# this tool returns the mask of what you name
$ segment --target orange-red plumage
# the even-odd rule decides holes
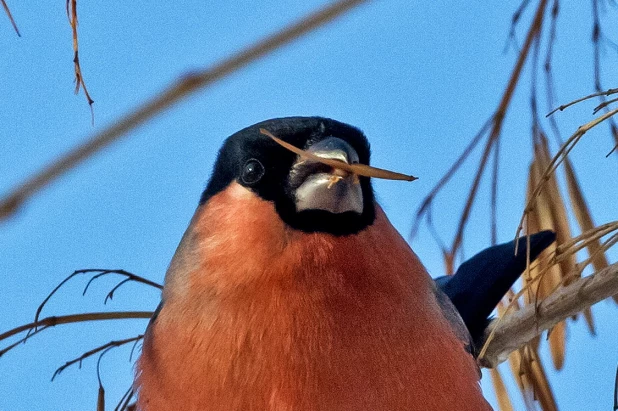
[[[173,259],[166,277],[162,310],[149,328],[137,367],[138,406],[142,411],[191,410],[490,410],[480,391],[477,365],[446,319],[436,299],[435,286],[418,259],[378,206],[374,223],[355,235],[337,236],[321,232],[309,233],[291,228],[280,219],[273,203],[262,199],[249,189],[234,182],[198,209]]]

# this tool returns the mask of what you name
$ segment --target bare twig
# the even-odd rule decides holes
[[[128,338],[127,339],[111,341],[107,343],[86,352],[80,356],[72,360],[68,361],[63,365],[56,370],[52,376],[52,380],[61,373],[67,368],[79,362],[80,369],[83,360],[101,352],[101,357],[98,358],[100,359],[105,352],[111,348],[118,347],[130,343],[141,340],[143,337],[143,333],[134,337]],[[102,386],[99,375],[99,382],[100,386]],[[98,363],[97,366],[98,369]]]
[[[583,101],[591,99],[596,97],[603,96],[608,96],[613,94],[618,93],[618,88],[613,88],[605,91],[596,92],[591,94],[572,101],[566,104],[560,106],[554,109],[547,114],[546,117],[550,116],[558,111],[562,111],[571,106]]]
[[[606,298],[618,294],[618,263],[614,263],[606,268],[591,275],[577,280],[571,284],[553,293],[536,307],[532,304],[504,317],[502,321],[495,320],[488,329],[488,333],[492,333],[493,337],[479,361],[483,367],[494,367],[505,360],[511,352],[523,346],[542,333],[560,322],[590,306]]]
[[[42,327],[35,330],[30,329],[27,335],[11,344],[2,349],[0,349],[0,357],[17,346],[21,344],[26,342],[26,340],[35,335],[45,330],[49,326],[42,326]]]
[[[132,281],[142,283],[159,289],[163,289],[161,285],[152,281],[136,275],[121,269],[82,269],[75,271],[63,280],[49,293],[36,310],[34,321],[38,322],[42,310],[54,294],[70,280],[77,275],[93,273],[98,273],[91,278],[86,285],[83,292],[84,295],[93,281],[105,275],[114,274],[122,275],[128,277],[113,288],[107,296],[105,302],[109,298],[118,287],[128,281]],[[35,328],[32,330],[36,330],[36,326]]]
[[[0,221],[11,215],[27,200],[37,192],[60,176],[132,130],[194,93],[237,71],[258,59],[327,23],[368,0],[340,0],[261,40],[238,53],[233,55],[210,68],[185,75],[139,107],[116,121],[110,126],[91,137],[88,141],[72,150],[55,162],[47,166],[17,187],[0,201]]]
[[[510,43],[514,44],[516,50],[519,52],[519,48],[516,41],[516,29],[521,18],[521,17],[528,6],[530,2],[529,0],[523,0],[519,6],[513,14],[511,19],[511,23],[507,41],[504,48],[504,52],[508,51],[508,46]]]
[[[492,246],[497,244],[497,216],[498,180],[500,149],[500,141],[498,140],[494,146],[493,157],[493,162],[491,184],[491,197],[490,201],[491,213],[490,217],[491,233],[491,244]]]
[[[604,101],[597,106],[593,109],[593,114],[597,114],[597,112],[605,108],[611,104],[618,101],[618,98],[613,98],[615,99],[612,99]]]
[[[504,93],[494,116],[493,123],[486,146],[482,155],[480,163],[461,216],[456,234],[450,251],[451,255],[455,255],[462,243],[464,230],[468,220],[481,179],[485,167],[491,150],[501,133],[503,121],[511,101],[514,92],[520,78],[521,72],[534,40],[539,36],[542,26],[545,9],[547,4],[547,0],[541,0],[537,9],[529,30],[527,36]]]
[[[8,6],[5,1],[6,0],[0,0],[7,16],[9,19],[16,33],[20,38],[21,36],[21,35],[16,24]]]
[[[74,55],[73,64],[74,62],[75,82],[75,88],[74,93],[77,95],[81,86],[87,99],[91,113],[92,124],[94,121],[94,116],[93,105],[94,101],[91,97],[87,89],[82,73],[79,57],[78,36],[77,29],[78,25],[77,8],[77,0],[66,0],[66,11],[68,20],[72,30],[72,34]]]
[[[559,0],[554,0],[551,12],[551,19],[548,37],[548,42],[544,65],[546,92],[546,101],[549,111],[555,104],[555,84],[553,75],[552,64],[553,55],[556,38],[557,21],[560,9],[560,5]],[[556,119],[554,116],[549,116],[549,124],[560,145],[561,141],[560,133]]]
[[[130,402],[135,393],[132,386],[125,392],[125,393],[118,402],[115,408],[114,407],[114,411],[122,411],[127,410],[129,406],[129,402]]]
[[[423,201],[417,210],[413,226],[409,237],[414,238],[418,230],[422,217],[426,214],[428,219],[431,219],[431,208],[433,201],[438,193],[449,181],[478,144],[489,128],[491,126],[493,118],[490,118],[482,127],[466,147],[462,153],[424,199]]]
[[[134,274],[121,269],[81,269],[83,270],[78,270],[74,273],[80,274],[85,273],[93,273],[97,272],[98,274],[94,275],[88,282],[83,292],[84,296],[92,282],[101,277],[111,274],[116,274],[128,277],[120,283],[124,283],[128,280],[136,282],[145,284],[158,289],[163,289],[163,286],[155,282]],[[115,289],[119,286],[117,285],[114,289]]]
[[[96,312],[47,317],[40,320],[19,326],[0,334],[0,341],[4,340],[20,333],[40,327],[48,328],[63,324],[86,322],[91,321],[112,320],[135,319],[150,319],[154,313],[153,311],[117,311],[115,312]],[[5,353],[7,351],[2,351],[0,355]]]
[[[98,394],[97,399],[97,411],[105,411],[105,392],[103,387],[100,381],[99,382]]]
[[[532,209],[535,200],[543,189],[546,183],[559,165],[563,162],[566,157],[575,146],[585,133],[597,125],[618,113],[618,109],[614,109],[579,127],[575,133],[567,140],[552,159],[539,181],[539,182],[534,191],[528,200],[516,231],[515,238],[518,238],[523,227],[526,215],[530,213]],[[515,252],[517,252],[518,244],[516,244]]]
[[[491,152],[500,136],[504,119],[520,77],[525,62],[529,54],[533,41],[538,37],[541,30],[547,1],[541,0],[527,34],[526,38],[501,99],[495,112],[479,134],[473,140],[445,175],[425,198],[417,211],[412,233],[414,235],[418,227],[418,223],[423,215],[427,213],[437,193],[452,176],[484,134],[487,126],[489,135],[482,154],[481,159],[457,227],[457,231],[450,249],[445,254],[447,262],[447,273],[452,271],[452,261],[462,244],[464,232],[475,198]]]
[[[618,150],[618,142],[606,155],[606,157],[609,157],[614,151]],[[616,138],[618,141],[618,133],[616,133],[617,137]]]

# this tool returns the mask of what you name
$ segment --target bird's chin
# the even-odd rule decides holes
[[[310,210],[319,210],[328,212],[334,214],[340,214],[350,212],[361,215],[363,211],[363,196],[362,189],[357,177],[335,169],[333,173],[323,172],[309,175],[295,191],[296,202],[296,211],[299,212]]]
[[[311,210],[320,210],[335,214],[351,213],[362,214],[364,205],[363,193],[358,176],[338,167],[327,164],[313,158],[299,158],[294,164],[290,172],[289,180],[295,199],[296,212],[301,212]],[[359,156],[355,149],[347,142],[337,137],[329,137],[310,146],[306,151],[318,157],[348,166],[359,162]]]
[[[284,221],[293,228],[306,232],[323,232],[335,235],[349,235],[357,233],[373,223],[375,216],[372,190],[368,178],[359,176],[349,171],[349,166],[360,163],[358,153],[348,142],[336,137],[329,137],[311,145],[306,149],[313,157],[300,157],[293,163],[288,176],[285,199],[275,203],[279,214]],[[315,157],[320,157],[328,161],[321,161]],[[341,162],[343,167],[338,167],[337,162]]]

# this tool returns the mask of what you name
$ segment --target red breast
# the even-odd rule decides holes
[[[279,218],[272,202],[262,200],[251,191],[234,182],[198,209],[173,259],[166,277],[163,308],[149,329],[137,367],[138,406],[142,411],[193,410],[490,410],[479,389],[477,364],[450,327],[436,300],[433,283],[419,260],[378,207],[374,224],[356,234],[338,237],[327,233],[307,233],[289,228]]]

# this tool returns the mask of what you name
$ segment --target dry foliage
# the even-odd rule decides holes
[[[590,129],[604,122],[608,124],[614,144],[608,155],[618,148],[618,128],[613,118],[618,110],[610,108],[618,99],[606,97],[618,93],[618,89],[603,90],[601,72],[602,63],[601,44],[610,41],[604,36],[600,16],[599,0],[591,0],[593,19],[592,38],[594,46],[594,93],[558,107],[548,115],[547,120],[560,147],[553,155],[538,114],[537,73],[544,73],[547,106],[555,107],[552,60],[560,1],[538,0],[512,72],[495,112],[421,204],[417,212],[412,234],[416,233],[420,223],[425,220],[443,250],[446,273],[454,272],[456,258],[465,239],[465,229],[478,192],[481,179],[490,169],[492,210],[490,222],[492,244],[497,242],[496,214],[500,145],[503,124],[515,90],[521,82],[523,67],[528,63],[532,65],[531,109],[533,155],[530,163],[526,203],[517,233],[525,229],[527,234],[550,228],[557,233],[558,243],[526,269],[523,288],[512,292],[499,307],[500,318],[508,318],[507,312],[539,307],[566,286],[577,284],[585,267],[591,265],[597,273],[610,265],[604,252],[618,241],[618,221],[596,226],[592,217],[568,154]],[[148,120],[161,113],[189,95],[208,86],[265,55],[312,31],[363,2],[359,0],[338,1],[209,68],[184,76],[148,101],[32,177],[0,201],[0,219],[8,217],[21,205],[47,184]],[[434,231],[432,223],[432,207],[437,196],[472,152],[484,140],[484,146],[478,170],[472,179],[455,234],[448,249]],[[91,281],[103,275],[116,274],[125,277],[105,296],[108,300],[117,288],[130,281],[157,288],[161,286],[141,277],[119,270],[85,270],[72,274],[54,289],[38,308],[34,322],[0,334],[0,341],[25,333],[22,337],[0,351],[0,356],[41,331],[57,325],[77,322],[151,317],[152,312],[119,312],[89,313],[39,319],[42,308],[65,282],[80,274],[93,274]],[[513,352],[508,359],[527,407],[535,410],[537,402],[545,411],[557,409],[549,382],[538,353],[540,341],[539,336]],[[600,116],[582,126],[562,144],[554,113],[592,98],[602,99],[593,113],[602,112]],[[66,0],[67,14],[72,29],[75,71],[76,93],[82,88],[92,110],[92,100],[86,88],[79,61],[76,0]],[[554,325],[548,337],[553,366],[558,369],[562,368],[566,352],[566,322],[562,321]],[[143,336],[139,335],[110,342],[89,351],[60,367],[58,371],[96,355],[100,358],[110,349],[139,341]],[[509,411],[513,409],[501,375],[493,368],[491,374],[501,411]],[[510,39],[514,41],[520,21],[532,2],[524,0],[513,16]],[[130,387],[115,409],[130,409],[133,392]],[[590,330],[594,334],[594,320],[588,306],[583,308],[582,314]],[[562,164],[567,188],[566,196],[561,190],[556,173]],[[105,409],[105,391],[99,380],[98,409]],[[574,237],[569,221],[570,214],[574,216],[582,234]],[[19,34],[5,0],[0,0],[15,30]],[[546,38],[544,63],[540,65],[541,41]],[[481,355],[491,346],[496,325],[489,336]],[[577,254],[585,249],[589,257],[578,263]]]
[[[33,322],[15,328],[0,334],[0,342],[20,336],[16,340],[0,350],[0,357],[41,332],[51,327],[66,324],[108,320],[147,319],[153,318],[154,311],[128,311],[96,312],[75,314],[60,316],[53,316],[40,319],[40,315],[47,302],[70,280],[79,275],[87,274],[91,277],[86,283],[83,294],[85,294],[92,282],[104,276],[111,275],[119,275],[125,277],[106,294],[105,302],[113,297],[114,291],[129,282],[133,282],[144,285],[160,290],[162,286],[144,278],[123,270],[90,269],[76,271],[60,282],[56,288],[45,298],[36,311]],[[105,391],[99,373],[99,365],[102,358],[109,350],[133,343],[130,358],[132,357],[137,343],[143,339],[143,334],[131,337],[112,341],[94,348],[67,362],[58,368],[52,376],[52,380],[67,368],[77,364],[80,368],[83,361],[97,355],[97,373],[99,385],[97,403],[97,410],[105,410]],[[134,394],[131,386],[117,404],[114,410],[131,410],[130,402]]]
[[[74,53],[73,64],[74,62],[75,82],[75,88],[74,93],[78,95],[80,88],[83,89],[85,95],[91,111],[92,122],[94,123],[94,116],[93,105],[94,101],[91,97],[87,89],[82,72],[79,58],[78,35],[77,29],[78,27],[77,4],[77,0],[66,0],[66,12],[72,31],[72,40]]]
[[[64,174],[129,132],[170,108],[186,97],[213,84],[270,53],[292,42],[339,17],[367,0],[339,0],[294,23],[232,55],[210,68],[203,69],[183,76],[137,108],[94,135],[83,144],[76,147],[54,162],[48,165],[25,181],[0,200],[0,221],[14,214],[32,196]],[[74,19],[70,18],[72,25],[77,25],[76,14]],[[77,44],[76,37],[74,37],[74,48]],[[71,16],[75,9],[71,8]]]
[[[555,230],[558,242],[525,271],[523,288],[517,292],[513,291],[508,300],[499,307],[500,316],[507,310],[518,310],[530,305],[537,306],[561,288],[580,278],[585,267],[591,265],[597,273],[609,265],[605,252],[617,242],[616,222],[596,227],[576,175],[575,168],[567,156],[588,130],[604,122],[608,124],[610,132],[616,144],[610,154],[618,147],[618,131],[613,118],[618,111],[610,106],[618,100],[605,98],[618,93],[618,89],[603,90],[601,78],[601,44],[609,41],[603,34],[598,0],[591,1],[594,22],[593,29],[595,93],[560,106],[547,115],[549,124],[560,147],[552,156],[547,136],[542,127],[538,112],[539,98],[537,94],[538,72],[543,72],[547,94],[545,101],[549,107],[555,106],[552,59],[560,1],[554,0],[549,8],[548,1],[539,0],[511,76],[496,111],[424,200],[417,211],[412,236],[416,235],[420,222],[425,221],[443,252],[446,273],[454,273],[455,261],[465,237],[465,229],[478,192],[479,182],[487,170],[487,164],[492,160],[491,177],[491,201],[492,211],[489,223],[491,231],[492,243],[496,242],[496,217],[498,176],[498,152],[502,126],[513,92],[521,78],[522,68],[528,58],[532,66],[530,103],[533,154],[527,179],[528,185],[525,209],[515,237],[524,229],[529,234],[546,229]],[[484,138],[485,144],[478,169],[472,180],[468,196],[464,203],[458,226],[449,248],[437,235],[432,223],[432,207],[438,194],[455,174],[466,159]],[[527,407],[534,410],[537,401],[543,410],[555,410],[556,405],[547,376],[540,361],[538,353],[541,338],[537,337],[527,345],[511,355],[509,361]],[[602,115],[583,125],[563,143],[561,139],[554,113],[593,98],[601,98],[601,103],[593,109],[593,114],[603,111]],[[561,321],[549,331],[548,340],[553,366],[557,369],[562,369],[566,352],[566,321]],[[498,370],[493,370],[491,376],[502,411],[513,409]],[[510,38],[514,40],[517,26],[531,1],[523,1],[513,16]],[[581,312],[591,333],[595,332],[593,316],[588,305]],[[561,191],[556,174],[559,165],[563,166],[567,190],[566,197]],[[574,216],[583,234],[574,238],[569,221],[570,214]],[[546,52],[542,68],[539,63],[543,36],[546,40]],[[590,257],[578,263],[577,252],[585,249]],[[483,350],[492,342],[490,336]]]

